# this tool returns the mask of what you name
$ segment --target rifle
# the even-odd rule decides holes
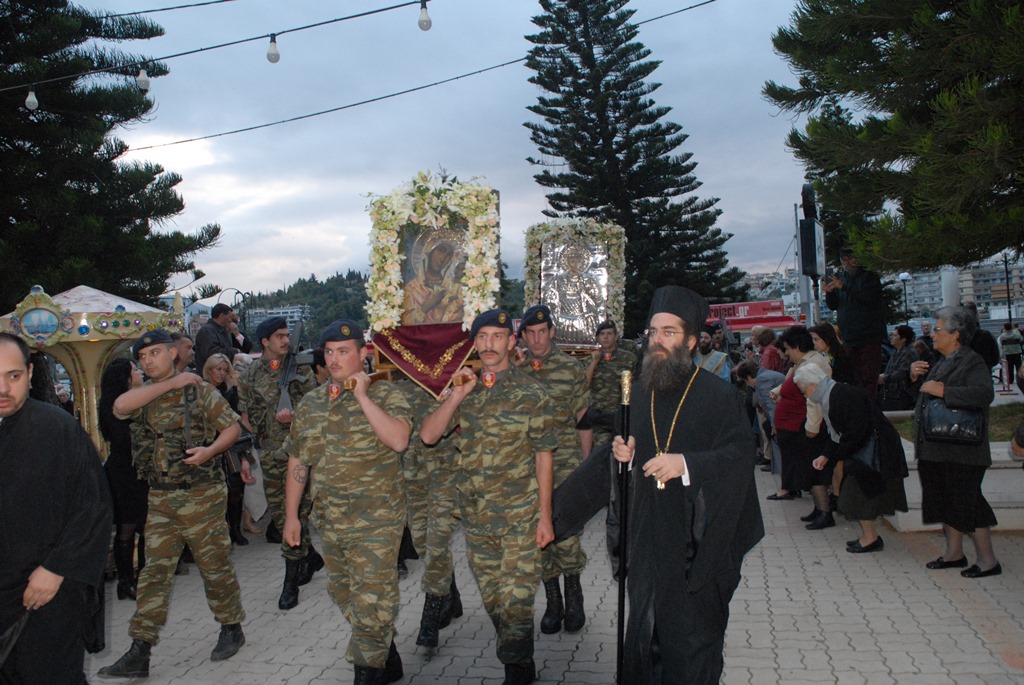
[[[293,334],[291,338],[285,371],[280,377],[278,381],[278,386],[280,390],[279,401],[277,407],[277,413],[283,410],[294,411],[288,390],[289,383],[295,379],[297,372],[299,348],[303,324],[301,318],[297,323]]]

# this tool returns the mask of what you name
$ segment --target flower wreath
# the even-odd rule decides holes
[[[460,183],[457,179],[435,178],[428,172],[419,172],[411,181],[386,196],[372,196],[368,209],[373,225],[371,232],[370,273],[367,284],[368,301],[366,308],[371,329],[378,331],[398,326],[403,312],[404,288],[402,265],[405,255],[402,249],[402,232],[443,229],[460,230],[468,223],[465,245],[466,265],[461,279],[464,313],[463,328],[468,331],[476,315],[493,308],[500,285],[498,273],[499,233],[498,197],[494,189],[472,182]]]

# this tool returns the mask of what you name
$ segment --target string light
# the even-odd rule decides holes
[[[151,85],[151,81],[145,68],[140,68],[139,72],[135,79],[136,87],[144,94],[148,92]]]
[[[35,94],[34,89],[30,89],[27,96],[24,104],[27,109],[31,111],[35,111],[38,108],[39,104],[38,100]]]
[[[274,64],[278,63],[280,59],[280,54],[276,40],[276,34],[272,33],[270,36],[270,43],[266,55],[267,60],[271,63]]]
[[[421,0],[421,9],[418,21],[418,27],[423,31],[429,31],[432,26],[432,21],[428,14],[427,7],[427,0]]]

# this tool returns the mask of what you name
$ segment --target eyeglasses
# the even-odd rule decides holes
[[[667,339],[672,339],[683,334],[683,330],[667,328],[665,329],[649,328],[644,333],[649,339],[653,339],[657,337],[663,337]]]
[[[932,330],[933,333],[943,333],[947,331],[943,328],[939,327],[934,327]]]

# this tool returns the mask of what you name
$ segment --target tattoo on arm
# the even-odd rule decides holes
[[[295,481],[300,484],[305,484],[307,480],[308,474],[308,467],[301,465],[296,465],[292,471],[292,476]]]

